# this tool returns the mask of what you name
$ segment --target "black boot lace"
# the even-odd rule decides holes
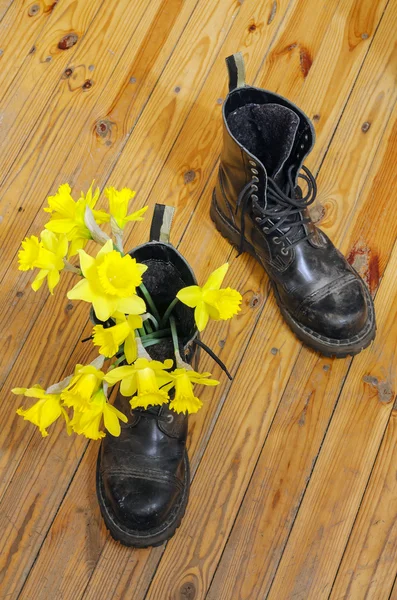
[[[236,214],[241,206],[241,214],[239,256],[244,250],[245,216],[250,199],[258,215],[255,219],[267,236],[281,228],[283,224],[288,225],[288,229],[285,233],[273,238],[274,243],[283,245],[281,251],[283,255],[287,255],[289,250],[303,240],[311,238],[314,232],[310,232],[292,242],[288,237],[292,229],[307,224],[311,221],[310,217],[300,215],[301,219],[290,218],[302,211],[314,202],[317,192],[317,185],[314,177],[307,167],[301,166],[305,174],[299,174],[298,177],[306,181],[308,192],[303,198],[300,186],[295,187],[292,175],[295,165],[291,165],[288,170],[284,192],[272,178],[267,179],[267,204],[270,208],[262,208],[258,203],[258,197],[253,193],[259,190],[254,181],[250,181],[243,189],[239,195],[236,207]]]

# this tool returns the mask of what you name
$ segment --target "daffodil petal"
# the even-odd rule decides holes
[[[183,288],[177,293],[176,297],[183,303],[192,308],[196,307],[202,298],[202,291],[200,287],[195,285]]]
[[[213,272],[209,277],[207,281],[203,286],[203,290],[214,289],[219,289],[221,286],[230,264],[226,263],[220,267]]]
[[[119,381],[125,378],[132,377],[134,374],[134,368],[130,366],[120,366],[122,367],[117,367],[108,371],[104,378],[109,384],[113,385]]]
[[[86,277],[88,276],[89,269],[95,265],[95,258],[94,258],[89,255],[83,250],[82,249],[78,251],[80,263],[80,267],[85,278]]]
[[[134,333],[130,333],[125,340],[124,345],[124,352],[127,362],[130,364],[136,360],[137,356],[137,345]]]
[[[204,330],[208,322],[209,318],[209,314],[207,310],[206,306],[204,302],[201,302],[196,306],[194,315],[196,324],[198,329],[200,332]]]
[[[105,428],[112,436],[118,437],[121,432],[121,428],[119,420],[117,416],[111,409],[112,408],[110,405],[106,404],[103,411],[104,423]]]
[[[111,239],[109,239],[102,247],[99,251],[96,258],[100,257],[113,251],[113,243]]]
[[[56,269],[49,271],[47,282],[48,280],[48,285],[50,293],[53,294],[55,286],[59,283],[60,277],[60,273]]]
[[[71,300],[83,300],[87,302],[92,302],[93,295],[89,283],[86,279],[83,279],[77,283],[72,289],[67,292],[67,298]]]
[[[117,309],[127,314],[133,314],[137,315],[142,314],[146,311],[146,305],[143,299],[136,295],[134,295],[128,298],[119,298],[117,302]]]
[[[41,287],[44,282],[45,278],[47,275],[48,271],[43,269],[39,271],[39,272],[36,276],[31,285],[31,286],[34,291],[38,291]]]
[[[137,390],[136,377],[128,377],[130,378],[123,379],[121,382],[120,387],[120,391],[123,396],[129,397],[135,394]]]
[[[95,314],[100,321],[107,321],[117,308],[118,304],[117,298],[108,296],[100,296],[94,294],[92,298],[92,303]]]

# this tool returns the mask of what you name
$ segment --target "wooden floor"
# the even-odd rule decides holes
[[[1,284],[0,523],[1,599],[180,600],[287,600],[397,599],[397,407],[395,402],[397,359],[397,195],[396,190],[397,134],[397,0],[0,0],[0,116]],[[171,239],[191,263],[199,280],[228,259],[232,263],[227,282],[243,292],[243,310],[235,321],[208,327],[203,340],[216,350],[235,376],[231,384],[207,356],[200,365],[222,379],[219,388],[204,388],[204,409],[190,420],[189,451],[192,464],[191,500],[182,526],[165,548],[130,550],[114,542],[106,532],[96,501],[94,475],[98,444],[68,436],[56,426],[46,440],[14,413],[21,400],[10,393],[11,387],[39,382],[45,385],[62,378],[76,362],[88,361],[92,349],[79,341],[90,333],[87,306],[64,298],[71,281],[65,277],[53,297],[30,290],[31,274],[17,271],[16,254],[22,237],[39,232],[46,218],[41,208],[60,183],[68,181],[77,193],[95,179],[99,185],[129,186],[137,190],[136,207],[159,202],[177,206]],[[379,334],[371,347],[354,359],[328,360],[302,347],[281,319],[262,268],[246,255],[240,258],[214,228],[208,214],[221,144],[221,104],[227,92],[224,58],[239,49],[245,56],[248,82],[278,92],[299,105],[313,120],[318,140],[307,164],[317,176],[319,192],[312,214],[366,280],[375,299]],[[129,247],[148,239],[149,219],[130,234]]]

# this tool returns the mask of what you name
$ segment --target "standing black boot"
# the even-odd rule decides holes
[[[121,433],[119,437],[109,435],[102,440],[97,466],[97,494],[102,516],[113,538],[128,546],[143,547],[160,545],[171,537],[181,522],[188,500],[190,482],[189,461],[186,446],[188,416],[169,409],[168,405],[131,409],[129,399],[118,393],[114,406],[128,416],[128,423],[121,425]],[[129,254],[140,263],[149,267],[143,276],[143,281],[161,315],[182,287],[196,284],[194,274],[186,261],[171,244],[153,241],[136,248]],[[184,361],[190,364],[197,361],[198,355],[194,341],[198,335],[192,310],[179,302],[173,311],[178,330],[179,351]],[[152,360],[162,361],[175,355],[171,335],[157,344],[147,348]]]
[[[274,93],[246,85],[242,55],[238,53],[226,59],[229,73],[229,92],[223,107],[224,140],[217,185],[214,191],[211,209],[211,216],[219,231],[243,252],[248,252],[260,262],[268,274],[282,315],[300,340],[324,355],[342,357],[359,353],[374,339],[376,330],[373,301],[363,281],[325,234],[312,223],[307,207],[315,200],[316,184],[314,177],[302,163],[312,148],[315,134],[308,117],[288,100]],[[305,197],[297,184],[298,177],[306,182],[307,192]]]

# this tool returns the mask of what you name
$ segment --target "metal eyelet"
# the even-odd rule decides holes
[[[256,167],[257,166],[255,162],[250,160],[249,163],[251,165],[254,167]]]
[[[258,177],[254,176],[252,177],[252,181],[256,182],[260,182],[259,181]]]
[[[264,227],[263,230],[264,233],[267,234],[269,232],[270,228],[266,227]]]
[[[253,174],[258,175],[258,170],[252,168],[251,171]]]
[[[259,223],[262,221],[262,218],[258,216],[259,217],[255,217],[255,221]]]
[[[305,141],[308,141],[309,138],[307,133],[306,135],[305,133],[304,137]]]
[[[305,147],[304,144],[301,144],[300,147],[303,151]]]
[[[251,197],[253,201],[257,202],[258,200],[258,196],[254,194],[251,196]]]
[[[273,238],[273,242],[278,245],[279,244],[281,243],[280,239],[276,236]]]
[[[286,248],[284,246],[281,250],[281,254],[284,254],[282,255],[287,256],[289,254],[289,250]]]
[[[253,191],[258,191],[258,187],[255,185],[253,185],[252,188]]]
[[[172,423],[174,420],[174,416],[172,414],[168,414],[167,416],[166,414],[166,419],[168,423]]]

